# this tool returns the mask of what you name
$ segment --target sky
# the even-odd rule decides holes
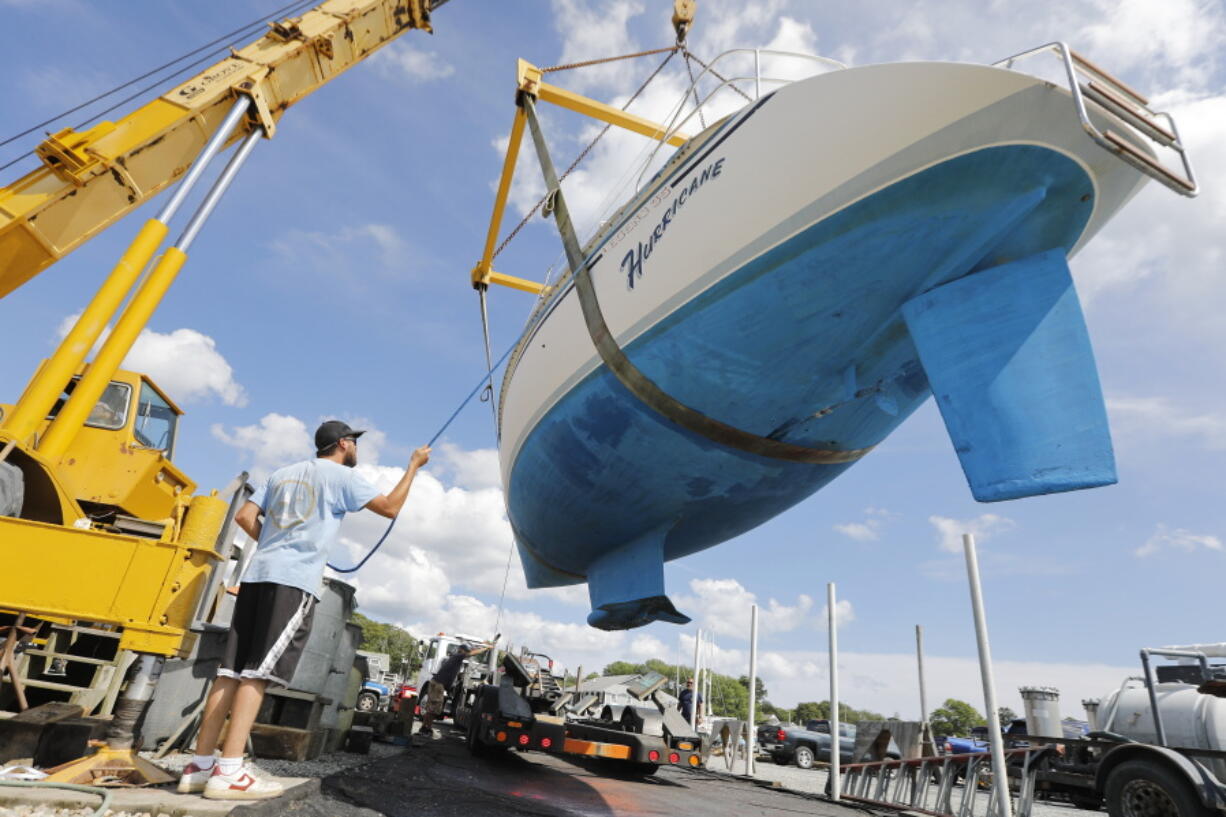
[[[1114,437],[1120,484],[1106,488],[985,505],[974,502],[931,400],[869,456],[813,498],[733,541],[667,565],[669,593],[694,622],[608,634],[588,627],[586,587],[528,591],[510,547],[489,408],[474,400],[444,433],[388,543],[352,581],[363,613],[425,634],[454,631],[503,636],[588,672],[617,659],[692,660],[696,626],[715,633],[715,669],[736,675],[747,673],[750,605],[760,606],[759,671],[775,704],[827,698],[826,584],[837,583],[841,698],[853,706],[917,718],[915,626],[924,626],[929,707],[953,696],[984,707],[960,534],[977,535],[999,701],[1020,711],[1019,685],[1055,685],[1065,714],[1081,716],[1080,699],[1105,694],[1138,669],[1139,647],[1226,641],[1211,606],[1222,590],[1226,556],[1221,467],[1226,450],[1226,323],[1221,317],[1226,281],[1226,69],[1222,62],[1226,7],[1214,0],[973,0],[806,2],[799,0],[701,0],[689,47],[706,60],[734,46],[818,53],[855,66],[891,61],[948,60],[988,63],[1053,40],[1063,40],[1173,112],[1204,190],[1192,201],[1151,183],[1071,263],[1093,340]],[[551,65],[671,45],[670,3],[660,0],[536,0],[520,3],[454,0],[435,13],[435,35],[412,32],[286,112],[273,139],[261,143],[195,244],[183,272],[126,363],[152,375],[186,410],[175,461],[206,490],[311,455],[310,433],[321,420],[337,417],[370,430],[359,445],[363,474],[390,489],[414,448],[431,438],[485,373],[478,304],[468,278],[480,252],[512,115],[516,58]],[[0,139],[17,132],[278,8],[278,0],[142,0],[93,4],[72,0],[0,0],[9,70],[0,86]],[[0,302],[0,374],[11,403],[159,200],[111,228]],[[581,229],[592,229],[647,141],[613,130],[563,185]],[[650,58],[552,75],[562,86],[622,105],[657,63]],[[500,271],[541,281],[562,251],[551,224],[536,217],[497,260]],[[500,289],[489,295],[494,354],[512,345],[534,302],[528,294]],[[589,121],[552,109],[543,114],[557,162],[565,166],[600,129]],[[662,118],[689,83],[675,60],[630,110]],[[347,518],[333,561],[360,559],[385,527],[372,513]],[[542,193],[535,164],[522,157],[505,233]],[[0,164],[33,147],[38,134],[0,148]],[[28,160],[0,173],[4,185],[31,167]]]

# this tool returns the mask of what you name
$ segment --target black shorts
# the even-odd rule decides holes
[[[309,637],[315,604],[315,597],[297,588],[266,582],[241,584],[231,624],[226,649],[217,673],[218,677],[263,679],[280,686],[288,686]]]

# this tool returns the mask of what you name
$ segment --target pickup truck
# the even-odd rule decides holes
[[[358,712],[369,712],[388,708],[387,704],[391,691],[390,687],[372,680],[366,680],[359,693],[355,707]]]
[[[810,769],[816,761],[829,762],[831,754],[830,725],[828,719],[809,720],[804,727],[785,725],[759,727],[758,738],[760,749],[768,753],[776,764],[783,765],[794,763],[801,768]],[[852,763],[856,737],[856,724],[840,723],[840,762]],[[901,757],[897,744],[891,739],[886,757],[890,759],[897,759]]]

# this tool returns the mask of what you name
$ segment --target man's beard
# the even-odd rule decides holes
[[[350,450],[345,453],[343,461],[344,466],[352,468],[356,466],[358,462],[356,451]]]

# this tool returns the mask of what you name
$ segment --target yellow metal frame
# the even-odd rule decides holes
[[[168,656],[189,654],[194,638],[190,629],[198,594],[208,579],[210,566],[218,557],[214,550],[173,541],[179,527],[168,524],[163,539],[157,540],[21,519],[0,517],[0,539],[5,569],[2,582],[4,609],[24,612],[33,617],[53,617],[111,624],[124,627],[120,648]]]
[[[517,65],[517,106],[481,259],[471,272],[473,288],[482,288],[494,284],[537,294],[545,293],[547,287],[543,284],[495,271],[492,267],[497,238],[500,230],[526,124],[526,116],[519,100],[526,95],[659,141],[666,140],[669,145],[678,146],[685,144],[690,137],[677,133],[669,136],[665,126],[543,81],[541,69],[521,58]]]

